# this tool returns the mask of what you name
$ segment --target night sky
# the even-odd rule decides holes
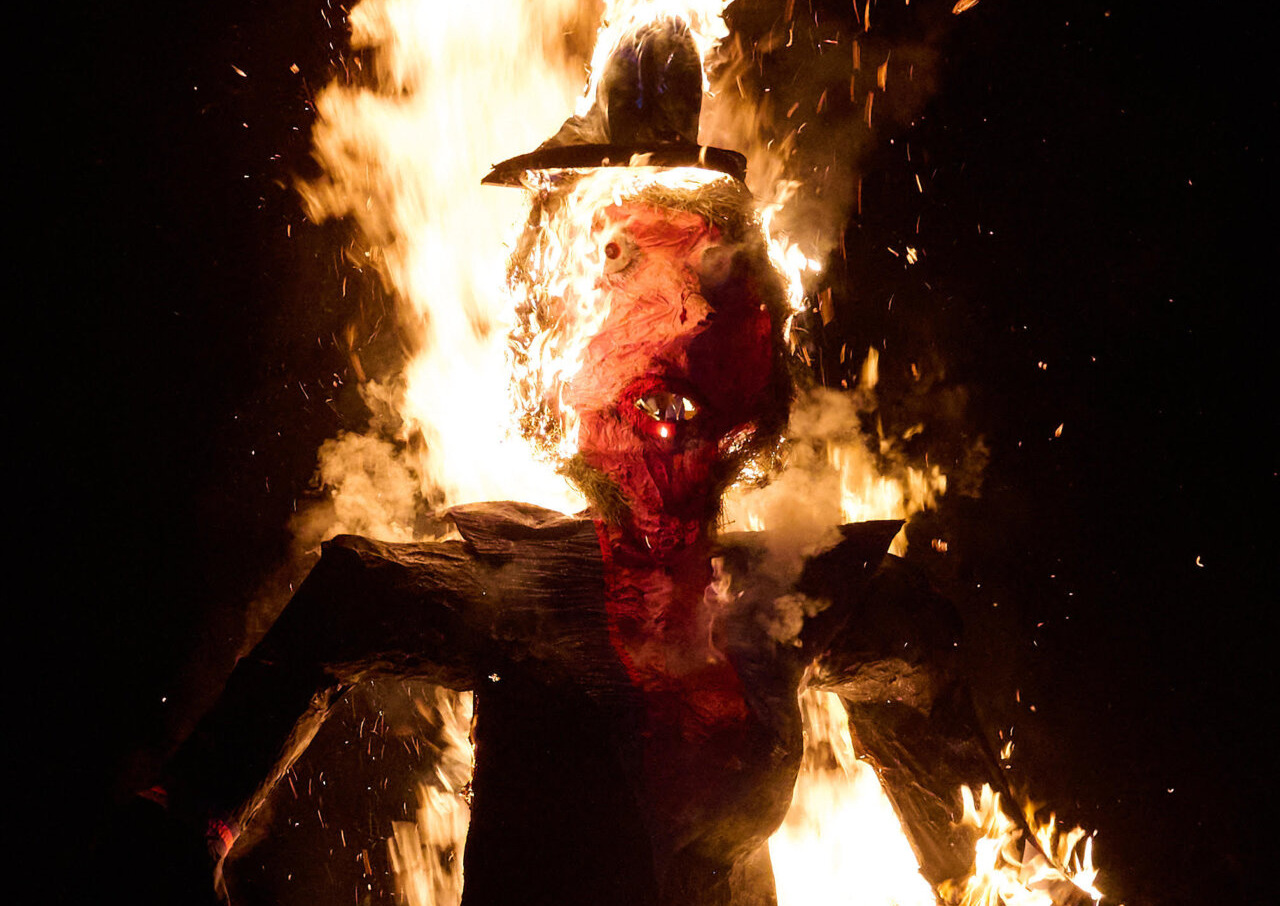
[[[1272,795],[1262,769],[1275,659],[1264,616],[1272,591],[1276,462],[1266,425],[1275,423],[1264,311],[1275,298],[1269,220],[1275,76],[1265,69],[1260,26],[1204,4],[986,1],[956,18],[945,3],[880,0],[866,52],[891,51],[890,85],[867,132],[844,94],[802,146],[802,159],[862,181],[862,200],[824,277],[836,317],[808,324],[814,362],[830,384],[842,378],[839,349],[880,348],[886,426],[928,425],[905,454],[977,475],[973,449],[986,448],[980,482],[915,527],[915,558],[964,615],[975,696],[992,731],[1014,727],[1016,781],[1068,820],[1096,829],[1103,889],[1132,904],[1261,903],[1262,815]],[[59,822],[83,813],[87,838],[119,789],[144,777],[208,705],[254,627],[255,601],[288,578],[291,510],[317,495],[311,479],[319,443],[365,418],[340,340],[345,326],[391,305],[375,281],[343,261],[344,226],[307,224],[290,184],[308,165],[309,98],[348,60],[341,13],[313,2],[234,2],[181,9],[158,3],[86,13],[46,82],[59,99],[41,117],[53,127],[39,150],[53,187],[38,252],[39,363],[19,386],[19,419],[35,422],[30,481],[18,477],[20,497],[34,489],[49,520],[32,532],[55,608],[36,607],[41,650],[73,664],[54,670],[56,782],[49,784]],[[812,36],[842,39],[839,61],[785,48],[766,57],[761,79],[785,95],[799,73],[849,83],[848,41],[860,28],[846,3],[795,2],[801,49]],[[299,867],[339,902],[352,902],[344,868]],[[786,4],[755,2],[736,9],[741,30],[770,26]],[[395,362],[394,337],[364,352],[375,370]],[[886,250],[922,249],[914,267]],[[44,710],[41,682],[22,708]],[[387,830],[368,816],[368,848]],[[914,65],[911,87],[892,80]]]

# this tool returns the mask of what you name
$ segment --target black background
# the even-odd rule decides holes
[[[1276,478],[1267,309],[1273,304],[1270,145],[1277,103],[1257,21],[1201,4],[986,1],[955,18],[945,4],[881,2],[866,44],[898,53],[872,131],[848,130],[862,109],[831,101],[835,152],[816,137],[806,152],[862,178],[862,203],[827,271],[836,319],[810,319],[812,349],[831,383],[841,379],[838,349],[882,348],[884,418],[892,428],[923,418],[930,428],[906,452],[958,471],[980,437],[989,454],[978,497],[953,494],[918,530],[917,556],[965,613],[977,699],[992,730],[1014,728],[1016,777],[1068,820],[1096,829],[1104,889],[1131,903],[1261,902],[1262,815],[1271,797],[1263,756],[1274,677],[1269,629]],[[18,343],[39,350],[14,383],[19,496],[34,544],[21,561],[52,594],[30,597],[43,668],[18,685],[22,721],[52,779],[41,785],[44,815],[79,839],[92,835],[113,794],[147,775],[209,702],[254,626],[255,601],[287,577],[290,512],[308,497],[318,444],[362,420],[340,335],[359,305],[386,306],[375,284],[343,260],[344,227],[307,225],[290,185],[306,168],[312,94],[351,61],[340,12],[315,2],[235,2],[216,5],[145,4],[84,13],[70,38],[53,49],[32,178],[42,183],[33,256],[40,275],[21,311],[42,314]],[[344,903],[366,883],[343,851],[325,869],[282,825],[276,856]],[[861,29],[848,5],[795,2],[800,37],[837,36],[847,86],[849,39]],[[780,93],[817,57],[782,50],[765,60]],[[749,3],[736,10],[745,31],[774,23],[785,4]],[[386,827],[366,802],[363,833],[372,858]],[[923,249],[912,268],[883,249]],[[908,59],[920,84],[893,87]],[[930,553],[929,538],[947,538],[947,554]],[[403,809],[413,790],[387,794]]]

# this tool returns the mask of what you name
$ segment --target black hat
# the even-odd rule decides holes
[[[747,160],[737,152],[697,144],[702,95],[702,63],[686,22],[677,18],[663,18],[639,27],[622,38],[612,53],[601,76],[594,106],[585,116],[570,117],[558,132],[535,150],[497,164],[483,180],[484,184],[519,185],[526,171],[614,166],[699,167],[723,172],[744,182]]]

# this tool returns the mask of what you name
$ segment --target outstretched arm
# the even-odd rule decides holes
[[[148,855],[132,874],[130,888],[141,902],[214,902],[221,860],[279,780],[305,749],[344,693],[357,681],[382,675],[421,679],[458,689],[471,688],[493,656],[496,603],[484,588],[490,564],[466,543],[385,544],[348,536],[325,543],[322,557],[260,644],[237,664],[219,700],[177,752],[159,786],[116,815],[113,835],[97,846],[104,871],[127,869],[141,853]]]
[[[157,902],[199,902],[212,895],[209,874],[271,790],[306,747],[344,693],[356,682],[380,676],[421,679],[455,689],[474,689],[483,678],[514,666],[543,682],[563,681],[567,665],[592,660],[593,646],[608,645],[602,617],[590,604],[599,599],[601,561],[592,523],[522,504],[488,503],[453,509],[450,514],[466,541],[393,545],[347,535],[325,543],[322,557],[260,644],[237,665],[220,699],[175,756],[164,777],[169,809],[164,813],[140,798],[102,855],[105,865],[119,865],[132,854],[147,852],[153,855],[138,882],[169,891],[152,898]]]
[[[386,544],[344,535],[326,543],[320,560],[260,644],[237,664],[219,701],[179,751],[170,768],[166,785],[174,809],[193,816],[208,814],[233,826],[246,824],[278,780],[304,750],[342,694],[356,681],[385,674],[419,678],[458,689],[471,687],[490,644],[482,631],[487,606],[474,558],[459,541],[439,544]]]
[[[952,607],[898,557],[886,556],[856,601],[848,603],[845,618],[815,666],[810,684],[836,692],[844,699],[856,752],[872,761],[899,816],[927,880],[933,884],[967,875],[973,866],[975,835],[958,823],[961,816],[960,786],[965,785],[976,791],[985,783],[1004,793],[1002,776],[976,720],[967,689],[953,669],[961,625]]]

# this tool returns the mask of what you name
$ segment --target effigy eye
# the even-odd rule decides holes
[[[611,275],[616,274],[626,269],[633,259],[635,250],[633,242],[620,230],[614,230],[604,236],[601,248],[603,265],[602,270],[605,275]]]

